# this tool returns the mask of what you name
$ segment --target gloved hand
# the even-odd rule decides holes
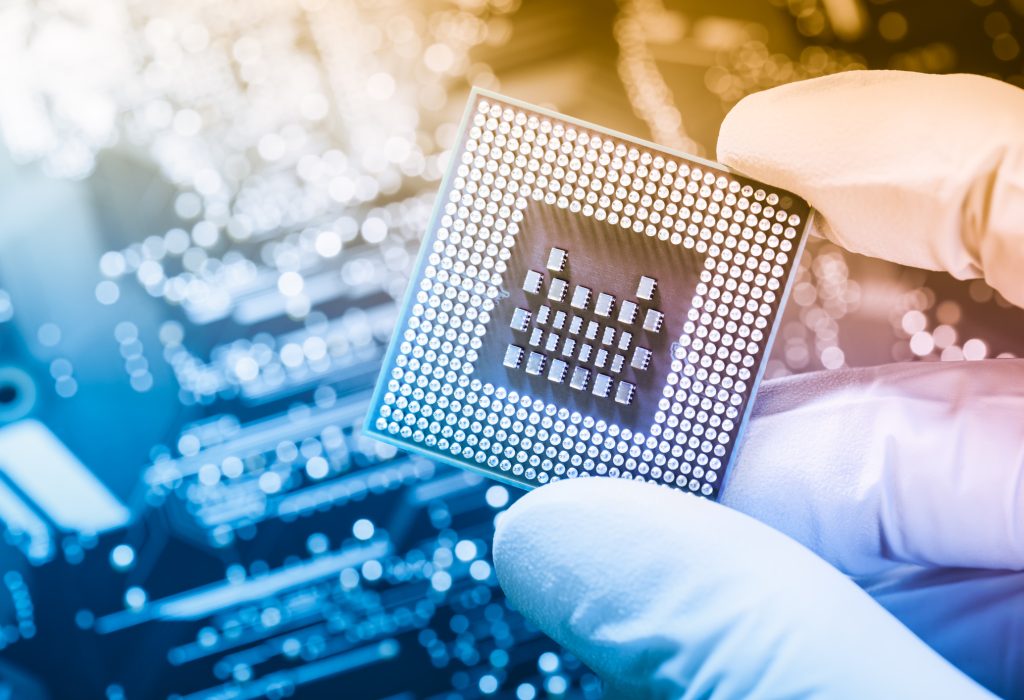
[[[611,695],[659,698],[984,698],[996,694],[1024,697],[1024,359],[980,362],[910,364],[799,376],[763,384],[744,441],[718,504],[655,485],[599,478],[558,482],[525,495],[499,519],[493,549],[498,578],[514,606],[603,677]],[[1024,305],[1024,91],[981,77],[860,71],[794,84],[746,98],[728,115],[721,132],[718,157],[741,172],[797,192],[818,209],[817,230],[850,250],[965,277],[982,276],[1008,299]]]

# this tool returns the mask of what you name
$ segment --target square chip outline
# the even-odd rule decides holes
[[[460,126],[458,146],[453,150],[367,414],[364,429],[368,434],[412,453],[465,468],[526,490],[558,479],[603,475],[661,483],[714,499],[724,486],[744,433],[778,327],[778,320],[794,282],[812,211],[805,201],[788,191],[756,181],[725,166],[479,88],[473,88]],[[524,212],[535,201],[620,226],[625,235],[656,235],[661,241],[709,252],[688,312],[685,333],[673,344],[672,365],[665,389],[682,380],[695,390],[687,396],[691,408],[717,387],[683,377],[683,372],[712,357],[700,354],[692,336],[726,317],[712,314],[709,293],[740,277],[730,247],[718,248],[723,234],[774,240],[783,252],[759,244],[745,257],[752,282],[763,277],[773,298],[761,303],[757,313],[741,312],[744,329],[756,339],[730,355],[728,368],[747,370],[736,391],[718,390],[719,407],[728,399],[729,423],[702,444],[698,455],[715,466],[694,468],[688,455],[681,474],[675,457],[661,470],[669,446],[662,407],[677,409],[686,399],[661,399],[656,421],[644,432],[615,425],[472,377],[477,349],[504,285],[522,283],[502,277]],[[617,177],[625,173],[660,198],[684,192],[679,182],[698,188],[703,212],[713,192],[741,202],[730,225],[721,207],[691,224],[673,232],[634,208],[619,218],[624,199],[592,198],[564,174],[570,158],[582,155],[591,160],[615,157],[610,169]],[[501,247],[489,245],[486,258],[495,273],[473,267],[474,277],[452,260],[459,237],[469,249],[482,216],[489,216],[496,230],[505,232]],[[446,328],[422,316],[444,298],[468,302],[475,325],[457,318]],[[427,343],[444,348],[447,337],[469,342],[469,349],[449,341],[448,372],[420,361]],[[508,174],[520,174],[490,206],[470,179],[507,183]],[[604,457],[596,463],[587,442],[638,455],[609,468]],[[510,133],[523,136],[521,151],[502,150]],[[651,170],[664,176],[659,189],[657,179],[643,179]],[[533,455],[522,449],[524,437],[533,445]],[[764,201],[773,211],[758,218]],[[472,325],[474,336],[457,330]],[[727,313],[726,305],[719,304],[716,314]],[[509,212],[495,222],[493,212]],[[780,200],[789,211],[773,208]],[[621,205],[609,214],[610,202]],[[538,424],[547,442],[538,439]]]

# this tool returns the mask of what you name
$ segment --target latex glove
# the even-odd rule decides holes
[[[552,484],[525,495],[500,518],[493,545],[497,573],[509,598],[527,617],[601,674],[613,693],[643,697],[744,698],[990,698],[990,692],[1024,697],[1024,360],[915,364],[807,375],[764,384],[719,505],[659,486],[606,479],[583,479]],[[982,78],[863,72],[798,83],[748,98],[736,106],[723,125],[718,156],[736,169],[802,194],[824,217],[819,230],[853,250],[966,276],[984,274],[1008,299],[1024,300],[1024,242],[1012,243],[1024,235],[1024,92]]]
[[[816,230],[850,251],[930,270],[944,270],[961,279],[981,277],[1013,303],[1024,305],[1024,91],[1011,85],[977,75],[932,75],[895,71],[856,71],[787,85],[747,97],[735,106],[722,125],[718,146],[718,159],[744,173],[801,195],[816,209]]]

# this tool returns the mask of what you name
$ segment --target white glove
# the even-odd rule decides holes
[[[894,71],[856,71],[787,85],[747,97],[735,106],[722,125],[718,146],[718,159],[745,174],[799,194],[817,210],[818,231],[850,251],[928,270],[945,270],[961,279],[985,276],[987,283],[1020,307],[1024,302],[1024,89],[977,75],[932,75]]]
[[[596,478],[553,483],[524,496],[499,519],[493,548],[497,574],[509,598],[529,619],[600,673],[613,693],[638,697],[737,698],[976,698],[1024,695],[1024,361],[1000,360],[975,363],[912,364],[800,376],[763,384],[744,441],[718,504],[650,484]],[[1024,301],[1024,92],[982,77],[860,72],[797,83],[744,99],[727,117],[719,142],[719,158],[741,171],[798,193],[818,209],[818,230],[850,249],[899,262],[984,278],[1010,300]]]

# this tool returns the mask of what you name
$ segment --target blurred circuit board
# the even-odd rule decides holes
[[[492,89],[698,155],[713,156],[717,126],[732,103],[750,92],[797,79],[860,67],[979,72],[1024,86],[1024,2],[1014,0],[897,0],[783,0],[564,2],[533,0],[267,0],[255,3],[133,0],[15,0],[0,7],[0,212],[0,557],[0,695],[19,697],[179,698],[344,697],[372,698],[599,697],[598,679],[506,606],[488,560],[493,521],[516,496],[503,486],[396,451],[362,436],[359,427],[471,85]],[[905,360],[956,361],[1024,354],[1023,315],[983,285],[860,258],[819,240],[804,252],[767,376]]]

